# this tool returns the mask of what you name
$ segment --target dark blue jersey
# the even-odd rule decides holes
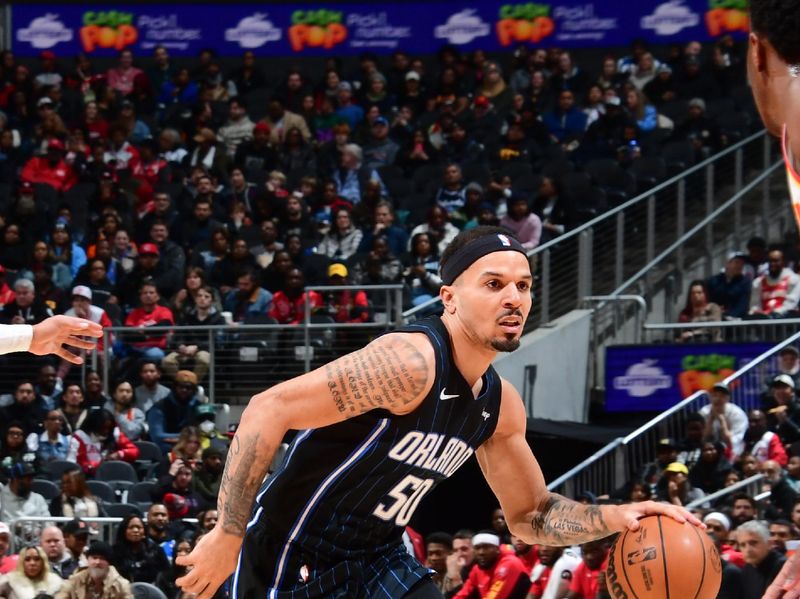
[[[441,319],[436,316],[402,328],[398,332],[426,334],[436,352],[436,379],[428,395],[413,412],[400,417],[383,410],[375,410],[331,426],[299,432],[287,453],[282,465],[260,490],[251,526],[259,525],[268,528],[272,537],[283,540],[283,549],[277,551],[275,568],[269,588],[284,589],[288,581],[297,582],[297,574],[291,565],[293,552],[328,556],[329,560],[356,560],[394,550],[400,542],[403,531],[421,500],[439,483],[453,474],[495,430],[501,404],[501,381],[492,366],[483,374],[481,390],[477,398],[453,362],[450,337]]]

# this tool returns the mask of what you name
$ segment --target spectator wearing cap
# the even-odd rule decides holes
[[[14,285],[14,290],[15,296],[14,301],[5,305],[0,316],[0,321],[9,324],[27,324],[32,325],[40,322],[53,315],[52,311],[44,304],[36,298],[34,283],[27,279],[17,279]]]
[[[106,461],[125,461],[133,464],[139,455],[139,450],[116,425],[115,415],[106,409],[92,409],[88,414],[80,429],[71,436],[68,460],[77,463],[87,476],[93,476],[100,464]]]
[[[673,72],[671,67],[665,63],[661,63],[656,69],[656,76],[647,83],[642,90],[647,98],[654,106],[659,107],[674,101],[677,96],[677,90],[673,76]]]
[[[64,581],[59,575],[51,571],[47,557],[42,548],[34,545],[27,545],[20,552],[19,559],[15,570],[4,576],[0,581],[0,596],[9,599],[32,599],[41,594],[49,596],[55,595],[63,585]]]
[[[778,318],[783,318],[797,311],[800,300],[800,276],[785,266],[784,254],[782,250],[773,247],[768,254],[768,269],[766,273],[753,280],[750,303],[750,314]]]
[[[205,449],[212,446],[226,449],[230,443],[230,438],[217,429],[216,422],[216,407],[212,404],[203,403],[197,406],[195,420],[195,422],[200,433],[200,448]]]
[[[731,546],[728,542],[728,536],[731,529],[731,521],[723,512],[711,512],[703,517],[703,523],[706,524],[708,531],[714,533],[715,538],[718,542],[718,548],[720,556],[723,560],[730,563],[739,568],[743,567],[745,563],[742,554]]]
[[[343,81],[339,83],[337,90],[337,107],[336,114],[346,122],[350,126],[351,130],[354,130],[360,125],[364,118],[364,110],[354,102],[352,85],[349,82]]]
[[[531,584],[524,563],[512,552],[505,552],[501,550],[499,537],[492,531],[481,531],[472,538],[472,545],[475,557],[475,564],[471,569],[461,589],[454,595],[455,599],[466,599],[470,597],[488,597],[492,596],[507,597],[524,597]]]
[[[338,196],[348,201],[352,204],[357,204],[361,201],[368,182],[373,181],[380,182],[382,193],[385,194],[385,187],[377,171],[365,165],[363,161],[363,150],[358,144],[346,144],[342,149],[340,168],[335,170],[332,177],[336,184]]]
[[[136,304],[137,296],[145,282],[154,284],[158,291],[168,297],[175,293],[180,286],[180,279],[176,282],[173,273],[167,272],[160,259],[160,250],[156,244],[149,242],[140,245],[136,259],[136,264],[130,273],[126,274],[118,284],[120,299],[123,306],[129,309]]]
[[[229,158],[234,159],[238,149],[242,143],[252,139],[253,135],[254,124],[247,114],[247,106],[244,100],[239,97],[235,97],[229,101],[228,106],[229,117],[227,123],[219,129],[218,135],[221,142],[224,144]]]
[[[730,253],[723,271],[711,277],[708,281],[709,300],[722,308],[724,318],[742,318],[747,315],[749,307],[751,283],[743,274],[747,256],[743,252],[735,251]]]
[[[675,73],[676,87],[680,98],[685,99],[700,98],[707,101],[719,97],[719,90],[715,79],[703,67],[699,56],[694,54],[688,54],[681,67],[677,68]]]
[[[517,192],[512,195],[508,205],[508,212],[500,220],[500,225],[510,230],[517,238],[525,249],[533,249],[539,245],[542,231],[542,223],[539,217],[531,211],[528,194]]]
[[[129,349],[134,355],[148,359],[161,361],[165,356],[166,341],[167,333],[162,331],[148,334],[146,331],[148,327],[174,325],[175,321],[171,310],[159,304],[160,296],[155,282],[145,281],[139,289],[140,306],[132,310],[128,315],[124,324],[129,327],[134,327],[140,330],[141,334],[136,337],[129,335]]]
[[[365,291],[359,290],[352,292],[348,290],[331,292],[326,295],[325,300],[328,312],[337,323],[361,323],[370,321],[370,309],[368,299]],[[350,284],[348,280],[348,269],[343,263],[333,263],[328,268],[328,283],[332,286],[342,286]]]
[[[64,524],[62,529],[66,550],[70,556],[70,561],[62,563],[62,574],[68,577],[77,570],[86,568],[87,564],[84,552],[87,545],[91,530],[87,523],[79,518],[74,518]]]
[[[739,407],[731,402],[731,390],[725,383],[716,383],[709,393],[709,404],[701,408],[699,413],[707,419],[703,437],[721,441],[726,447],[726,457],[733,462],[744,452],[744,438],[748,425],[748,419],[746,413]]]
[[[179,370],[188,370],[190,366],[200,382],[204,379],[210,369],[210,358],[207,332],[194,332],[190,330],[180,330],[171,340],[171,346],[176,349],[169,353],[162,362],[163,371],[173,379]],[[210,326],[219,326],[225,324],[225,320],[214,306],[214,299],[213,290],[207,286],[202,286],[194,296],[194,310],[178,319],[178,325],[187,327]]]
[[[762,410],[767,414],[769,429],[777,433],[786,448],[800,439],[800,408],[797,401],[794,379],[787,374],[779,374],[771,380],[769,393],[762,398]]]
[[[607,90],[605,97],[605,113],[588,127],[584,140],[584,145],[591,149],[593,153],[599,157],[616,158],[618,148],[626,143],[625,130],[630,124],[629,119],[622,106],[622,101],[613,90]]]
[[[47,151],[44,156],[32,157],[24,166],[20,174],[21,180],[36,184],[46,184],[61,192],[69,190],[78,180],[71,166],[64,161],[65,148],[64,144],[60,139],[52,138],[47,143]]]
[[[31,490],[35,469],[32,461],[28,460],[12,461],[3,460],[8,478],[8,483],[0,488],[0,522],[11,522],[30,517],[47,517],[51,515],[46,501],[42,495]],[[41,523],[28,523],[19,523],[14,533],[19,538],[30,541],[38,538],[42,527]]]
[[[168,451],[177,440],[182,429],[193,422],[196,409],[200,402],[198,395],[198,378],[192,371],[182,370],[175,375],[174,389],[173,393],[157,402],[146,414],[151,439],[158,444],[162,451]]]
[[[255,124],[252,129],[252,139],[242,141],[237,147],[233,163],[245,169],[245,173],[253,173],[262,171],[269,172],[277,168],[279,163],[279,156],[275,148],[270,142],[271,128],[266,122],[261,121]]]
[[[666,466],[660,479],[657,485],[657,497],[661,500],[675,505],[682,506],[702,498],[706,495],[702,490],[693,487],[689,479],[689,472],[685,465],[678,462],[674,462]]]
[[[57,263],[63,263],[69,268],[71,277],[74,278],[87,260],[86,253],[82,247],[73,240],[69,225],[61,219],[58,219],[54,225],[51,234],[51,244],[52,250],[50,256],[51,260]]]
[[[267,107],[267,116],[261,121],[269,126],[270,132],[270,141],[273,145],[277,146],[283,143],[288,132],[293,128],[299,129],[304,140],[308,142],[311,140],[311,133],[305,120],[302,116],[286,109],[284,100],[279,96],[275,95],[270,100]]]
[[[40,62],[37,75],[34,78],[34,85],[38,88],[44,88],[61,85],[63,79],[56,62],[57,58],[56,54],[50,50],[44,50],[39,55]]]
[[[219,444],[214,444],[205,448],[202,453],[202,460],[200,466],[194,474],[194,488],[207,505],[213,506],[216,505],[224,467],[225,463],[225,448]]]
[[[79,570],[72,575],[55,595],[55,599],[134,599],[129,581],[121,576],[117,569],[112,564],[114,560],[114,552],[108,544],[102,541],[93,541],[86,553],[86,567]]]
[[[9,554],[9,550],[11,546],[11,532],[8,524],[0,521],[0,574],[4,575],[7,574],[16,568],[18,558],[18,554]]]
[[[335,221],[334,226],[329,233],[325,235],[317,248],[317,253],[327,256],[334,260],[343,261],[348,259],[356,253],[363,236],[363,231],[355,227],[352,221],[351,212],[349,209],[342,207],[336,210],[334,215]]]
[[[218,174],[227,173],[228,167],[228,161],[225,149],[218,142],[217,134],[207,126],[199,129],[192,139],[196,146],[188,158],[188,166],[192,167],[201,166],[209,172]]]
[[[112,321],[104,310],[97,306],[93,305],[92,300],[93,294],[91,289],[84,285],[78,285],[72,289],[71,298],[71,308],[66,311],[65,315],[86,319],[99,324],[104,328],[112,326]],[[64,379],[69,371],[69,363],[63,360],[59,371],[59,378]],[[102,338],[97,341],[98,358],[102,354],[104,347],[105,340]]]
[[[370,129],[370,140],[364,145],[364,163],[369,168],[377,169],[383,166],[391,165],[395,163],[400,148],[398,144],[389,137],[389,122],[384,116],[380,116],[372,122]]]
[[[693,98],[689,101],[687,117],[677,124],[673,133],[673,138],[679,140],[689,140],[694,147],[696,160],[700,160],[717,151],[722,147],[723,139],[719,127],[713,119],[706,114],[706,102],[701,98]]]
[[[656,490],[656,485],[660,479],[666,466],[677,460],[678,451],[678,443],[672,438],[666,437],[658,440],[655,450],[655,460],[644,465],[640,469],[637,474],[636,479],[645,481],[650,486],[651,494],[655,494]]]
[[[795,384],[795,390],[800,382],[800,352],[795,345],[787,345],[778,353],[778,364],[779,374],[784,374],[792,377]]]

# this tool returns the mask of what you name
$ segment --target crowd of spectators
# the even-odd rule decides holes
[[[439,294],[438,257],[458,232],[482,224],[501,224],[531,250],[655,182],[647,166],[671,156],[682,168],[738,139],[749,116],[741,49],[726,37],[705,50],[696,42],[655,55],[638,42],[627,56],[607,56],[597,70],[575,62],[568,51],[521,48],[499,59],[445,47],[432,63],[398,51],[386,60],[365,52],[352,72],[333,56],[318,73],[293,68],[272,80],[250,51],[226,74],[212,50],[187,65],[176,63],[161,46],[147,59],[122,50],[113,68],[100,70],[90,56],[60,57],[47,50],[33,64],[22,64],[7,50],[0,57],[0,322],[34,324],[57,312],[135,329],[123,339],[108,338],[118,380],[104,382],[98,373],[12,355],[2,365],[17,376],[1,399],[0,596],[29,599],[41,593],[69,599],[131,597],[130,582],[153,582],[171,599],[182,597],[174,582],[182,569],[173,562],[216,523],[215,503],[227,439],[202,391],[211,365],[207,334],[148,332],[151,326],[302,322],[306,309],[339,323],[373,320],[382,300],[361,290],[328,293],[304,290],[306,285],[403,284],[405,307],[422,305]],[[510,596],[594,598],[601,592],[607,542],[569,549],[525,546],[509,537],[501,512],[492,517],[492,532],[431,533],[425,543],[409,529],[410,548],[437,573],[434,580],[449,597],[485,596],[501,576]],[[101,484],[118,463],[127,463],[148,489],[118,527],[116,542],[88,541],[97,531],[81,519],[119,513],[121,499],[134,488],[110,479],[111,496]],[[651,488],[662,472],[632,489],[630,499],[663,492],[667,501],[685,493],[671,460],[662,491]],[[30,516],[74,518],[61,527],[19,522]],[[707,425],[722,440],[731,431],[719,422]],[[54,482],[57,490],[45,500],[42,477]],[[716,451],[735,462],[731,448]]]

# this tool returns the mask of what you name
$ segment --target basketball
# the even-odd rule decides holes
[[[677,598],[714,599],[720,589],[722,567],[719,555],[712,541],[704,531],[690,524],[681,524],[671,518],[663,516],[647,516],[640,521],[640,528],[636,531],[626,531],[619,536],[610,551],[606,576],[606,582],[610,595],[615,599],[660,599]]]

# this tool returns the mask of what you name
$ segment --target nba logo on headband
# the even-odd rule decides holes
[[[505,235],[501,234],[498,234],[497,236],[501,243],[504,247],[509,247],[511,246],[511,242],[509,238]]]

